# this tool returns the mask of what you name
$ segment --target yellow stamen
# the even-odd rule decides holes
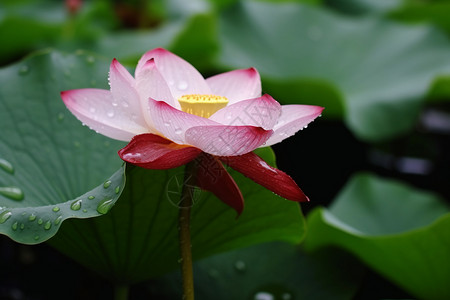
[[[229,102],[227,98],[222,96],[210,95],[193,94],[191,95],[184,95],[178,99],[181,106],[182,111],[202,117],[209,118],[213,114],[220,109],[225,107]]]

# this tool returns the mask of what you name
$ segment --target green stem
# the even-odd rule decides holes
[[[114,300],[126,300],[128,299],[128,295],[129,289],[128,285],[122,285],[118,284],[115,286],[114,295]]]
[[[185,168],[185,176],[179,209],[179,240],[181,259],[181,267],[183,287],[183,300],[194,300],[194,287],[192,261],[191,248],[190,225],[190,213],[193,202],[193,197],[195,182],[195,178],[193,174],[195,174],[195,168],[194,162],[188,163]]]

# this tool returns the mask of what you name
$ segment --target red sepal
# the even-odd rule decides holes
[[[187,163],[193,160],[201,153],[200,149],[190,146],[180,145],[157,135],[148,133],[135,136],[129,143],[129,144],[117,152],[123,161],[125,161],[137,166],[148,169],[169,169],[178,167]]]
[[[219,159],[232,168],[237,171],[278,195],[289,200],[300,202],[304,202],[309,201],[308,197],[306,196],[291,177],[279,169],[269,166],[264,160],[255,154],[251,152],[240,156],[218,157]]]
[[[206,153],[202,153],[196,161],[197,163],[196,167],[197,173],[197,184],[200,188],[211,192],[223,202],[238,212],[238,216],[242,213],[244,206],[244,202],[242,194],[238,186],[219,160],[215,157]]]

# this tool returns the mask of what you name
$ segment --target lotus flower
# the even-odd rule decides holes
[[[285,173],[269,165],[252,151],[260,147],[270,146],[283,140],[299,131],[321,114],[323,107],[304,105],[281,105],[269,95],[261,95],[261,83],[259,74],[254,68],[235,70],[204,79],[192,65],[169,51],[159,48],[145,53],[139,61],[135,71],[135,79],[115,58],[111,63],[109,76],[110,90],[96,89],[79,89],[61,92],[61,96],[68,109],[82,122],[98,132],[113,139],[129,141],[128,145],[118,152],[123,161],[148,169],[169,169],[183,165],[195,159],[197,163],[196,182],[200,188],[210,191],[240,214],[244,206],[242,194],[234,181],[222,164],[227,165],[284,198],[295,201],[308,201],[308,199],[292,179]]]

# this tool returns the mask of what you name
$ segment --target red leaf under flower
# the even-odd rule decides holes
[[[118,151],[119,156],[125,161],[137,166],[149,169],[169,169],[178,167],[191,161],[197,157],[201,152],[201,150],[197,148],[189,146],[177,144],[158,135],[147,133],[149,134],[141,134],[134,137],[127,146]]]
[[[218,158],[235,170],[239,172],[278,195],[289,200],[301,202],[309,201],[308,197],[306,196],[291,177],[279,169],[269,166],[265,161],[254,153],[251,152],[246,154],[238,156],[218,157]]]
[[[196,167],[197,173],[197,185],[203,189],[211,192],[222,201],[226,204],[235,209],[239,216],[242,212],[244,207],[244,202],[243,197],[239,188],[231,176],[227,171],[219,160],[215,157],[206,153],[202,153],[196,161],[197,163]]]

